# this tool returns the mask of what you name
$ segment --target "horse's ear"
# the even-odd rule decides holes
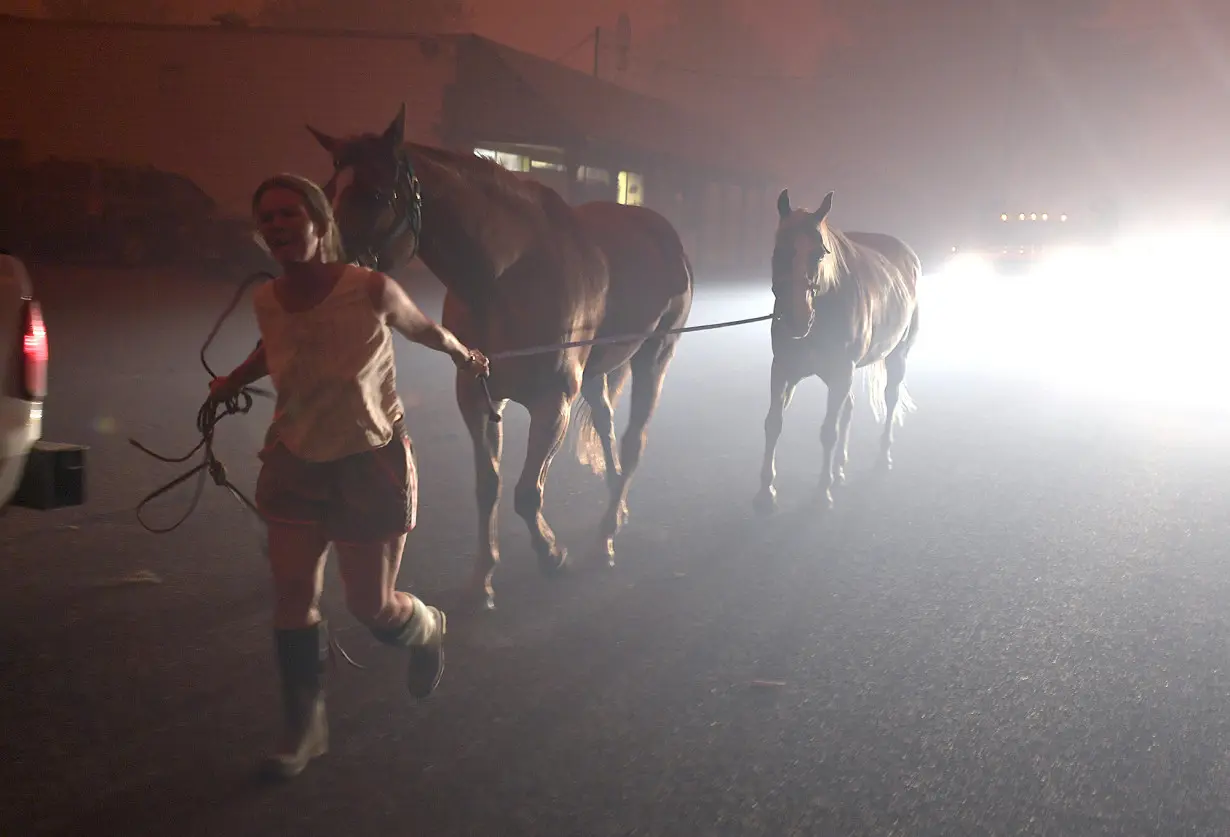
[[[336,157],[341,144],[338,140],[316,129],[310,125],[305,126],[319,143],[331,156]]]
[[[386,143],[395,148],[399,148],[404,143],[404,133],[405,105],[404,101],[400,106],[397,114],[383,133],[382,138]]]
[[[783,189],[779,195],[777,202],[777,208],[781,219],[787,218],[792,212],[788,193],[788,189]]]
[[[834,192],[831,191],[827,193],[820,206],[812,215],[813,220],[817,226],[823,223],[832,208],[834,196]]]

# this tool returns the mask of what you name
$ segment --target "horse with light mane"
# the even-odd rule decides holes
[[[502,426],[499,417],[509,399],[524,405],[530,414],[526,460],[514,493],[514,508],[527,524],[540,567],[548,575],[564,569],[567,557],[542,513],[548,471],[572,421],[578,423],[577,457],[607,479],[610,496],[596,551],[614,567],[614,538],[627,519],[628,492],[679,336],[667,332],[685,325],[693,297],[693,271],[679,236],[667,219],[649,208],[600,201],[572,207],[557,192],[478,156],[404,141],[404,105],[384,133],[335,138],[309,127],[319,143],[333,156],[334,173],[328,188],[348,256],[384,271],[404,265],[416,255],[447,289],[441,322],[462,340],[491,357],[490,399],[472,376],[457,374],[456,399],[474,446],[479,536],[473,591],[482,607],[494,607],[493,574],[499,560],[497,510],[501,489]],[[613,411],[627,378],[631,378],[630,422],[616,454]],[[626,334],[643,336],[612,344],[566,348],[557,345]],[[553,347],[536,354],[499,358],[500,353],[542,346]]]
[[[792,208],[785,188],[778,197],[779,222],[772,258],[772,283],[775,305],[771,334],[773,357],[760,490],[753,503],[758,511],[769,514],[777,508],[775,453],[786,411],[801,380],[814,375],[822,378],[828,389],[827,409],[821,432],[823,463],[819,488],[824,508],[833,507],[833,485],[845,481],[849,429],[853,407],[852,381],[857,368],[866,368],[873,414],[883,423],[879,468],[890,469],[894,425],[901,413],[915,409],[904,385],[907,359],[918,333],[917,285],[922,265],[916,253],[900,239],[880,233],[840,232],[827,223],[835,193],[829,192],[816,211]]]

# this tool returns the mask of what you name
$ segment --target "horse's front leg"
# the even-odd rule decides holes
[[[846,478],[845,468],[848,462],[848,450],[849,434],[854,400],[852,394],[844,401],[838,421],[837,431],[838,435],[834,479],[836,485],[844,485]]]
[[[557,391],[541,397],[530,406],[530,423],[525,464],[514,493],[514,509],[526,522],[541,570],[546,573],[554,573],[562,570],[566,564],[567,552],[556,544],[555,537],[543,514],[545,484],[551,463],[566,435],[570,419],[572,402],[580,385],[579,381],[571,392]]]
[[[500,466],[503,440],[502,424],[489,419],[488,402],[479,381],[466,372],[458,372],[455,385],[457,402],[472,440],[474,454],[478,521],[478,545],[470,593],[480,608],[494,608],[493,574],[499,561],[498,532],[498,506],[501,490]],[[493,405],[501,415],[507,402],[502,399]]]
[[[775,465],[775,452],[783,427],[784,413],[791,401],[797,386],[797,380],[791,380],[787,375],[780,360],[775,357],[772,364],[770,382],[770,406],[764,422],[765,442],[762,465],[760,489],[754,500],[754,509],[761,514],[769,514],[776,510],[777,506],[775,483],[776,472]]]
[[[823,448],[823,459],[820,483],[821,503],[825,509],[831,509],[834,503],[832,490],[834,482],[839,421],[848,400],[852,400],[852,387],[854,367],[851,363],[848,368],[843,369],[827,379],[828,393],[826,415],[821,430],[821,440]]]

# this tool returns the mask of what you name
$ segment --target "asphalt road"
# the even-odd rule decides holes
[[[1184,402],[1179,391],[1213,393],[1213,369],[1166,391],[1166,407],[1148,401],[1159,381],[1095,392],[1108,358],[1025,375],[1021,349],[1055,335],[1046,329],[1015,329],[936,301],[909,379],[918,408],[899,432],[894,473],[872,479],[876,434],[863,398],[853,428],[850,483],[827,518],[813,512],[824,385],[805,384],[789,412],[778,459],[783,514],[767,522],[753,516],[769,364],[766,326],[687,336],[667,381],[612,572],[584,561],[605,498],[602,484],[563,450],[548,485],[547,514],[575,560],[568,578],[541,578],[506,491],[497,612],[450,618],[449,665],[437,696],[417,705],[404,693],[402,658],[376,645],[345,611],[332,569],[325,606],[344,646],[367,670],[337,669],[330,699],[333,751],[292,784],[270,788],[253,781],[252,768],[277,729],[267,578],[251,521],[228,494],[210,486],[197,513],[175,532],[157,537],[139,527],[131,510],[143,495],[178,472],[129,447],[129,435],[168,453],[186,452],[207,380],[195,357],[201,340],[234,286],[213,279],[65,270],[38,272],[53,353],[46,438],[90,444],[88,505],[45,514],[15,509],[0,520],[0,835],[468,835],[558,837],[734,835],[1222,835],[1230,833],[1230,567],[1230,435],[1222,406]],[[402,346],[401,385],[421,465],[420,523],[401,578],[424,598],[447,602],[467,576],[475,539],[470,449],[451,397],[451,366],[441,356]],[[235,480],[250,488],[267,408],[223,426],[220,450]],[[765,313],[768,290],[730,285],[701,293],[692,323]],[[256,334],[245,304],[212,356],[223,371],[243,356]],[[524,454],[524,411],[508,409],[505,480],[515,480]],[[186,491],[149,509],[154,523],[172,523],[189,498]],[[1013,344],[1015,364],[996,351]]]

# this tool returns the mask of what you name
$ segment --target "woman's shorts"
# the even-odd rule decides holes
[[[329,540],[347,543],[369,543],[389,541],[415,528],[417,505],[417,469],[413,445],[402,422],[396,422],[392,440],[383,447],[328,462],[310,462],[297,457],[278,442],[260,453],[263,464],[257,482],[255,502],[265,519],[272,524],[320,526]]]

